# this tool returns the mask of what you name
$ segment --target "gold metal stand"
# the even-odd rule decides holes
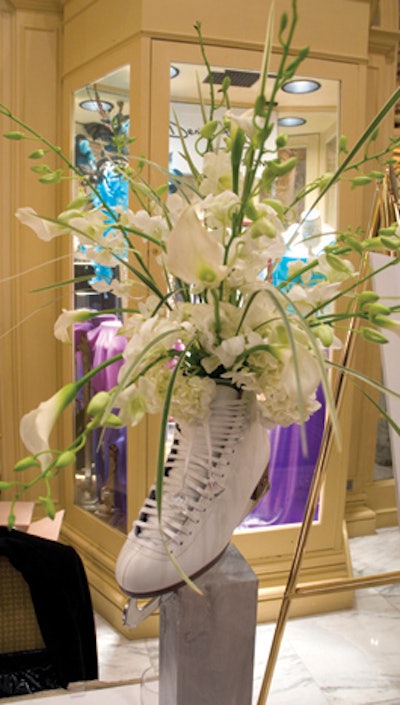
[[[303,521],[301,525],[297,542],[277,621],[258,700],[256,705],[266,705],[271,683],[288,617],[292,599],[307,596],[396,583],[400,581],[400,571],[389,572],[384,574],[354,578],[332,579],[297,585],[299,573],[307,540],[312,524],[324,477],[325,461],[334,438],[332,424],[328,421],[309,493]],[[388,176],[382,184],[374,202],[367,237],[374,237],[381,225],[386,225],[394,219],[399,223],[397,202],[393,198],[393,191]],[[354,318],[344,347],[344,353],[342,363],[343,367],[348,366],[354,349]],[[337,380],[335,399],[338,412],[343,402],[344,386],[344,372],[341,371]]]

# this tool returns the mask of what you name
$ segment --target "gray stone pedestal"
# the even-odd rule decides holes
[[[204,595],[199,595],[186,585],[161,602],[160,613],[160,688],[159,705],[251,705],[252,693],[258,581],[253,571],[235,547],[231,545],[215,565],[195,581]]]

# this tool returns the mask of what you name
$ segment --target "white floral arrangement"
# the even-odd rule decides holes
[[[282,56],[270,96],[265,94],[271,44],[271,31],[267,35],[258,96],[252,109],[238,117],[230,110],[229,81],[225,80],[217,101],[199,22],[195,27],[210,79],[210,104],[201,103],[204,122],[197,148],[204,161],[200,172],[181,140],[191,178],[176,177],[159,167],[177,191],[167,196],[168,187],[155,189],[141,177],[144,160],[135,167],[118,162],[118,168],[141,206],[135,211],[109,208],[105,203],[93,208],[90,193],[77,198],[56,220],[40,215],[28,207],[18,209],[17,217],[43,240],[69,235],[90,261],[125,270],[121,278],[99,288],[123,297],[124,322],[120,332],[128,339],[124,352],[106,361],[101,367],[123,358],[116,388],[93,396],[87,409],[90,421],[67,449],[49,451],[49,436],[58,418],[99,368],[68,384],[21,420],[21,437],[30,454],[17,463],[16,470],[37,466],[39,475],[28,483],[1,482],[0,489],[16,488],[18,496],[36,481],[46,480],[46,496],[41,499],[50,517],[55,512],[47,480],[73,461],[95,427],[136,425],[145,414],[162,413],[160,444],[163,448],[168,417],[187,423],[207,416],[218,383],[234,385],[237,389],[254,392],[266,426],[302,424],[320,407],[315,395],[321,383],[333,420],[335,411],[329,378],[330,351],[341,346],[336,327],[342,330],[356,317],[359,334],[371,342],[385,344],[384,328],[398,329],[399,324],[392,316],[400,307],[380,303],[378,295],[362,286],[374,275],[365,265],[370,249],[395,252],[388,266],[398,265],[400,233],[397,223],[383,230],[372,240],[353,232],[331,233],[330,242],[315,256],[291,262],[286,280],[274,285],[273,274],[299,233],[298,223],[289,241],[284,237],[292,223],[294,203],[285,204],[274,197],[275,181],[296,167],[295,157],[282,162],[277,153],[287,144],[287,134],[279,135],[272,149],[267,145],[273,126],[273,105],[276,94],[287,80],[294,76],[308,49],[293,57],[290,48],[297,17],[295,1],[292,16],[281,16],[278,34]],[[345,176],[355,187],[384,178],[396,142],[392,139],[385,150],[372,154],[379,124],[399,99],[399,90],[388,101],[351,150],[340,137],[337,172],[323,174],[305,188],[316,195],[312,208]],[[44,158],[48,150],[57,151],[62,165],[55,171],[43,164],[35,168],[42,182],[58,183],[72,172],[79,183],[95,191],[69,160],[47,141],[1,105],[0,111],[23,129],[6,133],[8,139],[38,139],[42,145],[29,156],[35,160]],[[54,329],[57,339],[70,343],[69,329],[76,323],[96,316],[98,311],[79,309],[61,312]],[[138,240],[158,246],[161,277],[153,277],[137,246]],[[144,295],[136,300],[131,292],[134,281],[142,283]],[[226,108],[222,118],[216,118],[216,108]],[[339,299],[346,302],[339,312],[334,308]],[[163,454],[160,450],[158,474],[162,473]]]

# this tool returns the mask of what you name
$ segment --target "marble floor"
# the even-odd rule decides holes
[[[400,583],[357,590],[353,609],[333,613],[289,620],[286,627],[267,703],[273,705],[400,705]],[[158,662],[158,643],[156,639],[130,641],[114,631],[103,619],[96,615],[100,672],[100,680],[110,682],[137,679],[150,664]],[[350,539],[350,548],[355,575],[372,575],[400,569],[400,530],[396,528],[379,530],[375,535]],[[260,624],[257,629],[255,654],[254,705],[256,704],[274,630],[274,624]]]

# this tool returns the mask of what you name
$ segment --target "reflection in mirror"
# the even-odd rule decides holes
[[[311,208],[316,194],[306,192],[296,201],[295,197],[308,184],[325,172],[334,172],[337,164],[337,149],[339,81],[318,78],[309,88],[308,94],[300,92],[305,82],[291,86],[279,92],[274,110],[275,129],[270,138],[271,159],[278,155],[282,160],[295,156],[298,160],[296,168],[277,182],[276,190],[271,196],[280,200],[287,206],[293,204],[291,224],[284,236],[290,245],[280,267],[273,272],[274,284],[286,279],[288,262],[298,259],[307,260],[333,239],[337,223],[337,200],[336,189],[331,189],[328,196],[320,201],[317,208]],[[325,425],[325,406],[321,390],[318,397],[322,408],[306,423],[307,454],[302,452],[300,428],[295,425],[285,428],[277,427],[270,431],[271,453],[269,468],[270,489],[249,516],[242,522],[240,529],[257,529],[272,525],[302,522],[312,477],[319,453]],[[171,193],[190,181],[189,170],[182,154],[180,131],[192,159],[201,169],[201,148],[200,131],[203,121],[199,100],[199,89],[205,106],[209,97],[209,80],[205,66],[174,62],[171,67],[170,102],[169,170],[171,174],[170,187]],[[228,75],[231,81],[229,92],[232,112],[242,113],[252,106],[258,93],[259,73],[212,66],[212,78],[217,88]],[[288,135],[287,145],[277,153],[275,139],[282,132]],[[185,193],[190,196],[190,187]]]
[[[125,66],[76,92],[74,96],[74,163],[83,176],[80,188],[90,193],[91,205],[111,209],[128,207],[128,186],[119,169],[128,159],[128,137],[130,120],[129,97],[129,67]],[[100,243],[95,248],[89,239],[87,245],[76,243],[74,258],[74,276],[76,280],[74,295],[74,308],[86,308],[100,312],[93,319],[74,325],[76,376],[81,376],[107,358],[121,352],[126,340],[118,334],[123,321],[111,310],[122,305],[118,295],[109,291],[111,282],[119,279],[119,269],[110,265]],[[126,525],[126,429],[108,429],[102,433],[94,430],[91,447],[88,443],[78,456],[75,481],[75,503],[124,532]],[[107,391],[115,385],[119,367],[117,362],[92,378],[91,386],[85,385],[82,396],[77,399],[75,419],[76,433],[86,424],[85,409],[91,396],[100,391]],[[87,189],[87,182],[95,189]]]
[[[382,416],[379,417],[377,425],[377,437],[375,458],[373,479],[376,481],[390,479],[394,477],[393,468],[393,463],[389,427],[387,420]],[[386,411],[386,404],[385,395],[382,394],[379,401],[380,406]]]

